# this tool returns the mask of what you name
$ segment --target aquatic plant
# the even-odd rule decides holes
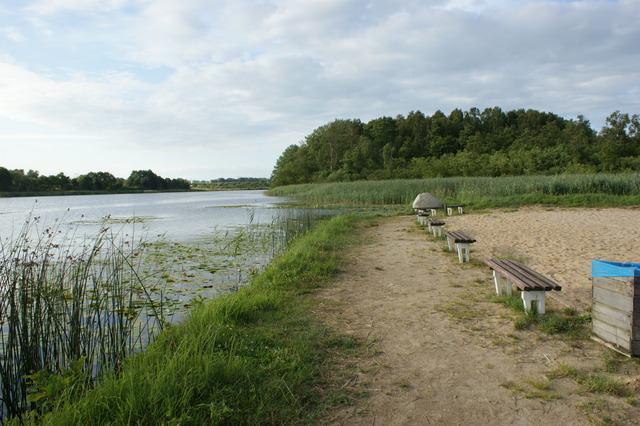
[[[0,241],[0,389],[2,393],[2,418],[21,416],[26,410],[42,408],[58,393],[51,386],[48,392],[44,391],[59,377],[70,371],[77,372],[72,383],[87,385],[111,371],[117,370],[127,356],[143,348],[163,326],[161,299],[154,300],[138,271],[146,245],[144,240],[107,226],[107,220],[93,235],[79,236],[72,230],[63,231],[62,226],[44,227],[38,217],[30,217],[16,238]],[[61,391],[62,384],[71,382],[59,381],[56,390]],[[39,386],[29,386],[40,380]]]

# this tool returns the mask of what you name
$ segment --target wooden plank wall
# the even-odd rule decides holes
[[[592,310],[593,332],[595,336],[610,344],[619,351],[631,356],[640,356],[640,277],[593,277],[593,301]]]

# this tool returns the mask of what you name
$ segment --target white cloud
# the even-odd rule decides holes
[[[582,113],[597,126],[615,109],[637,114],[640,71],[640,5],[633,0],[607,1],[469,0],[433,1],[405,0],[394,2],[375,0],[179,0],[41,0],[7,14],[7,21],[0,20],[4,35],[21,46],[0,57],[0,117],[24,124],[13,133],[30,133],[29,122],[66,134],[94,137],[89,144],[109,144],[115,149],[158,150],[157,162],[171,146],[182,146],[185,152],[195,152],[192,162],[209,161],[218,154],[231,156],[218,164],[226,166],[243,152],[260,151],[272,164],[286,146],[299,141],[316,127],[336,118],[360,118],[364,121],[384,115],[404,114],[418,109],[427,114],[460,108],[500,106],[504,109],[531,108],[554,112],[571,119]],[[190,165],[174,165],[175,170],[188,170]]]
[[[2,31],[7,39],[11,40],[15,42],[21,42],[25,40],[25,38],[21,31],[15,27],[11,26],[7,27],[2,28]]]

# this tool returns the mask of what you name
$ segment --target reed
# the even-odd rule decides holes
[[[141,349],[163,326],[161,307],[154,301],[138,271],[145,247],[144,241],[120,233],[103,223],[94,235],[80,238],[72,231],[62,231],[61,227],[42,227],[39,218],[29,218],[16,239],[0,241],[0,366],[2,401],[2,418],[20,416],[26,411],[45,407],[65,392],[75,391],[88,385],[108,372],[117,370],[127,356]]]
[[[287,251],[274,259],[262,274],[254,276],[251,284],[231,293],[200,303],[190,312],[187,320],[165,330],[145,351],[128,358],[118,374],[109,375],[103,382],[84,395],[61,401],[54,411],[37,421],[48,424],[102,424],[106,419],[113,424],[269,424],[312,423],[316,414],[322,410],[323,399],[321,374],[327,354],[325,347],[335,348],[335,337],[310,317],[309,299],[299,296],[310,289],[321,285],[335,273],[340,263],[339,250],[351,240],[356,218],[342,215],[320,223],[314,231],[294,240]]]
[[[522,204],[542,204],[583,206],[624,205],[638,204],[640,193],[640,174],[597,174],[542,176],[436,178],[428,179],[343,182],[339,183],[294,185],[274,188],[268,191],[269,195],[281,196],[317,203],[375,204],[386,205],[410,205],[418,193],[428,192],[450,204],[466,204],[472,207],[501,207]]]

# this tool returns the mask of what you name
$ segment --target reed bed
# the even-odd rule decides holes
[[[462,203],[474,207],[486,207],[519,204],[542,204],[597,205],[614,203],[625,204],[637,204],[640,193],[640,174],[586,174],[580,175],[494,177],[468,177],[401,180],[344,182],[339,183],[294,185],[274,188],[268,191],[268,195],[281,196],[318,203],[376,204],[383,205],[410,205],[418,193],[428,192],[450,204]]]
[[[218,231],[208,238],[187,244],[168,243],[162,240],[150,241],[135,236],[134,220],[122,222],[104,218],[93,235],[79,237],[73,228],[47,227],[37,218],[30,218],[15,239],[0,241],[0,393],[2,404],[1,419],[17,418],[21,421],[38,419],[63,401],[77,398],[110,375],[118,375],[130,355],[143,352],[162,330],[190,315],[189,310],[204,304],[203,292],[221,298],[218,308],[228,314],[238,307],[237,301],[223,297],[242,291],[270,262],[273,257],[283,252],[309,229],[316,227],[325,215],[306,210],[285,209],[269,224],[261,225],[251,222],[247,226]],[[270,297],[259,296],[261,303],[270,304]],[[122,227],[113,230],[114,223]]]
[[[42,408],[63,394],[79,391],[107,373],[118,369],[126,357],[142,349],[163,326],[162,307],[153,298],[137,271],[145,248],[144,240],[136,240],[134,235],[124,235],[107,226],[101,226],[95,235],[79,238],[70,231],[63,231],[60,226],[43,228],[38,218],[30,218],[15,239],[0,242],[0,363],[2,418],[20,416],[29,410]]]
[[[101,384],[80,397],[59,401],[59,407],[37,421],[48,424],[235,424],[240,425],[310,423],[323,408],[322,371],[327,354],[341,350],[340,343],[309,316],[309,300],[301,295],[320,286],[336,272],[340,263],[339,248],[349,243],[356,218],[342,215],[320,223],[314,231],[293,239],[290,248],[271,263],[262,274],[254,276],[250,285],[228,294],[200,303],[191,311],[187,320],[165,330],[146,350],[127,359],[119,373],[108,376]]]

